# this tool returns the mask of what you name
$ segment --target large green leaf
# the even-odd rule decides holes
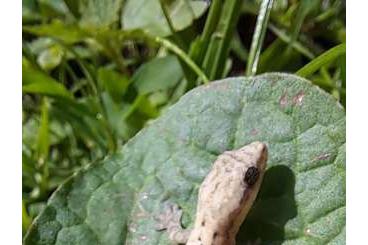
[[[127,0],[124,6],[122,14],[121,23],[124,30],[138,29],[141,28],[155,35],[164,36],[170,35],[171,33],[170,29],[160,5],[160,0]],[[201,16],[207,8],[207,3],[203,1],[175,0],[169,0],[171,1],[166,1],[170,19],[172,21],[174,29],[179,31],[187,27],[192,24],[193,20]]]
[[[239,244],[257,240],[264,244],[345,244],[345,111],[330,95],[303,79],[292,75],[272,73],[248,78],[230,78],[197,88],[185,95],[162,116],[140,132],[121,149],[120,153],[79,172],[60,187],[49,200],[47,206],[33,224],[25,238],[25,244],[170,244],[167,235],[154,229],[155,215],[159,214],[167,201],[179,204],[184,211],[183,226],[190,226],[194,218],[198,187],[217,156],[226,150],[237,148],[256,140],[264,141],[269,147],[269,164],[259,196],[237,238]]]

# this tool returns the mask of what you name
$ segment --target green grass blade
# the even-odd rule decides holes
[[[338,45],[328,50],[316,58],[300,69],[295,74],[303,77],[307,77],[309,76],[318,70],[325,65],[333,61],[346,53],[346,43],[345,43]]]
[[[221,11],[223,4],[223,0],[212,0],[211,4],[202,35],[201,34],[200,38],[191,48],[189,55],[197,64],[202,64],[204,59],[204,57],[210,43],[211,36],[216,29],[219,19],[220,19]]]
[[[320,0],[301,0],[299,4],[296,14],[294,17],[294,21],[292,23],[292,29],[291,40],[288,47],[287,52],[291,51],[290,50],[290,49],[297,40],[302,28],[303,24],[307,17],[307,16],[311,14],[311,12],[320,6],[321,2]]]
[[[41,193],[45,193],[47,191],[49,171],[48,168],[48,159],[50,143],[49,130],[49,105],[48,101],[46,97],[44,97],[42,101],[41,109],[41,113],[40,126],[38,132],[37,146],[38,156],[38,163],[42,170]]]
[[[223,6],[219,20],[215,30],[211,35],[207,50],[204,56],[204,60],[202,66],[208,76],[209,76],[210,80],[221,78],[222,74],[225,69],[225,65],[230,46],[230,42],[240,13],[241,1],[239,0],[226,0]]]
[[[24,233],[28,228],[31,223],[31,219],[28,214],[27,211],[24,201],[23,199],[22,202],[22,229]]]
[[[211,40],[210,47],[206,56],[209,54],[211,58],[207,64],[203,66],[206,71],[211,81],[212,80],[221,78],[224,71],[227,58],[230,46],[230,42],[233,35],[240,12],[242,0],[229,0],[225,2],[220,19],[215,33],[212,34]]]
[[[209,46],[211,37],[213,33],[216,29],[221,14],[221,10],[223,5],[223,0],[213,0],[210,6],[208,16],[207,16],[203,32],[202,32],[201,36],[196,39],[191,43],[189,51],[189,57],[197,64],[201,67],[203,67],[203,61]],[[190,89],[194,88],[196,85],[196,81],[197,75],[190,70],[184,69],[185,76],[188,82],[187,88]]]
[[[249,52],[243,45],[241,42],[241,39],[238,33],[234,33],[234,35],[231,41],[230,45],[231,49],[238,58],[244,62],[245,62],[248,60]]]
[[[221,12],[223,0],[214,0],[211,2],[211,6],[209,12],[201,38],[202,45],[203,50],[206,50],[212,34],[215,30],[219,20]],[[203,57],[199,57],[202,58],[203,60]]]
[[[44,162],[46,160],[49,150],[49,129],[48,131],[49,125],[49,118],[48,107],[49,107],[47,99],[44,96],[41,107],[41,112],[40,127],[38,133],[38,142],[37,142],[39,157],[40,161]]]
[[[251,76],[256,74],[259,58],[260,53],[262,48],[265,35],[271,10],[272,10],[273,0],[263,0],[260,9],[259,14],[257,20],[256,27],[253,35],[251,47],[249,55],[246,71],[246,76]]]
[[[306,57],[310,59],[316,58],[315,57],[314,53],[297,40],[293,41],[292,42],[292,37],[289,36],[284,30],[280,29],[274,25],[273,26],[270,22],[269,27],[269,29],[281,40],[286,43],[290,44],[292,48],[293,48],[297,51],[302,54]]]

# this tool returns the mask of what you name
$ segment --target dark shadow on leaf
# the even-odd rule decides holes
[[[297,210],[294,195],[295,179],[295,175],[289,167],[280,165],[278,166],[272,167],[266,171],[262,185],[256,201],[242,226],[239,231],[237,238],[237,244],[271,244],[281,244],[285,239],[284,227],[287,221],[291,219],[297,215]]]

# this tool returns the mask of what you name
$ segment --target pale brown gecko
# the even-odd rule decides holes
[[[166,229],[171,240],[176,243],[191,245],[235,245],[235,238],[241,224],[247,215],[256,197],[263,179],[268,157],[267,148],[265,144],[260,142],[254,142],[237,150],[227,151],[220,155],[214,163],[212,169],[206,177],[200,186],[194,228],[191,230],[183,230],[180,224],[182,212],[177,205],[171,205],[165,214],[160,216],[160,223],[159,230]]]

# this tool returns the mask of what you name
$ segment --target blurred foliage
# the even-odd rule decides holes
[[[230,76],[244,75],[247,67],[257,67],[253,74],[273,71],[296,72],[307,77],[345,105],[345,45],[345,0],[275,0],[269,13],[269,21],[256,23],[264,32],[264,38],[252,38],[262,0],[191,1],[186,0],[23,0],[23,164],[23,230],[26,230],[31,221],[43,207],[47,199],[57,186],[78,169],[103,158],[107,155],[114,152],[142,128],[190,89],[206,81],[207,77],[212,80]],[[250,51],[251,45],[257,47],[260,53]]]

